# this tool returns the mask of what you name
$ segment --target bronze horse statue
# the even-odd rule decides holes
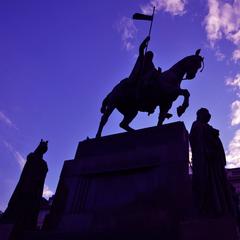
[[[119,126],[127,131],[134,131],[129,125],[136,116],[138,111],[152,113],[158,105],[160,109],[158,121],[158,126],[162,124],[166,118],[170,118],[173,114],[168,113],[174,101],[180,96],[184,96],[184,101],[177,109],[177,113],[179,117],[184,113],[189,104],[190,92],[186,89],[180,89],[181,80],[194,79],[199,69],[202,67],[202,71],[204,67],[204,58],[200,54],[200,49],[198,49],[194,55],[188,56],[179,61],[168,70],[156,75],[155,79],[151,80],[148,85],[144,84],[131,84],[128,78],[123,79],[120,83],[116,85],[103,101],[102,104],[101,111],[102,115],[99,127],[97,132],[96,137],[101,137],[102,130],[112,112],[116,108],[124,117]]]

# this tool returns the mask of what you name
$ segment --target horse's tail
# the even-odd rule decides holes
[[[101,109],[100,110],[102,114],[104,114],[106,110],[108,103],[109,95],[107,95],[107,98],[106,96],[102,103]]]

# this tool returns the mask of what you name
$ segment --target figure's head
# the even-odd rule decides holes
[[[48,141],[43,141],[41,138],[41,141],[38,146],[35,150],[34,153],[37,154],[43,155],[43,154],[47,152],[48,148]]]
[[[204,66],[204,59],[200,54],[201,49],[198,49],[195,54],[195,55],[190,56],[186,58],[187,60],[186,78],[187,79],[191,80],[191,79],[195,78],[196,74],[201,67],[202,67],[201,71],[203,70]]]
[[[197,120],[204,123],[208,123],[209,122],[211,118],[211,114],[209,113],[208,109],[204,108],[200,108],[197,112]]]
[[[145,59],[148,61],[152,61],[153,59],[153,57],[154,55],[152,51],[147,51],[145,54]]]

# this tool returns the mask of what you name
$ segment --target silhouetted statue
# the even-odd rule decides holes
[[[16,224],[18,229],[26,229],[31,230],[35,228],[37,224],[37,220],[41,201],[42,197],[45,178],[48,170],[47,163],[43,159],[43,155],[47,152],[48,148],[48,141],[41,140],[40,144],[38,146],[34,152],[29,154],[18,183],[13,194],[12,195],[7,208],[0,220],[0,222],[5,223],[9,223]]]
[[[118,84],[112,90],[103,101],[101,109],[102,116],[96,137],[100,137],[104,126],[108,120],[109,117],[115,108],[125,116],[119,126],[127,131],[134,131],[129,125],[136,116],[138,111],[145,112],[150,114],[154,112],[155,108],[159,105],[160,110],[158,122],[160,126],[166,118],[170,118],[173,114],[168,113],[174,101],[180,96],[184,96],[183,104],[177,108],[177,113],[179,117],[184,113],[189,104],[189,97],[190,95],[187,89],[181,89],[180,86],[182,80],[194,78],[197,72],[201,67],[203,62],[203,57],[200,56],[200,49],[196,51],[195,55],[193,55],[186,57],[177,63],[168,70],[161,73],[161,69],[157,70],[152,62],[153,54],[152,52],[143,53],[146,45],[150,38],[146,38],[140,46],[139,52],[139,56],[132,72],[129,77],[124,79]]]
[[[210,216],[232,215],[237,216],[236,207],[231,188],[226,176],[225,169],[226,161],[224,149],[221,141],[219,137],[219,131],[208,124],[210,120],[211,116],[209,112],[206,108],[202,108],[197,111],[197,119],[193,124],[190,133],[190,143],[192,151],[192,166],[193,176],[192,174],[193,189],[196,205],[200,214]]]
[[[160,68],[156,69],[152,61],[154,55],[152,51],[147,51],[145,54],[144,52],[146,48],[149,41],[150,41],[150,37],[148,35],[141,44],[139,48],[139,55],[132,71],[130,75],[129,76],[129,82],[141,85],[142,84],[147,84],[146,81],[157,78],[156,77],[156,75],[159,71],[159,75],[161,73],[161,69]]]

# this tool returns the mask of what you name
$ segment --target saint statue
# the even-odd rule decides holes
[[[230,184],[227,179],[225,169],[226,161],[224,149],[221,141],[219,137],[219,131],[208,124],[211,118],[209,111],[205,108],[202,108],[197,111],[197,119],[192,125],[190,133],[190,142],[192,153],[192,166],[193,176],[192,174],[193,191],[196,205],[200,214],[208,216],[219,216],[228,215],[237,216],[236,209]]]
[[[46,175],[48,171],[47,163],[43,159],[43,155],[47,152],[48,148],[48,141],[41,140],[40,144],[38,146],[34,152],[29,154],[22,172],[18,183],[12,195],[7,208],[1,217],[0,220],[1,223],[7,223],[16,225],[20,229],[28,230],[32,230],[36,228],[38,215],[43,192],[44,183]]]

